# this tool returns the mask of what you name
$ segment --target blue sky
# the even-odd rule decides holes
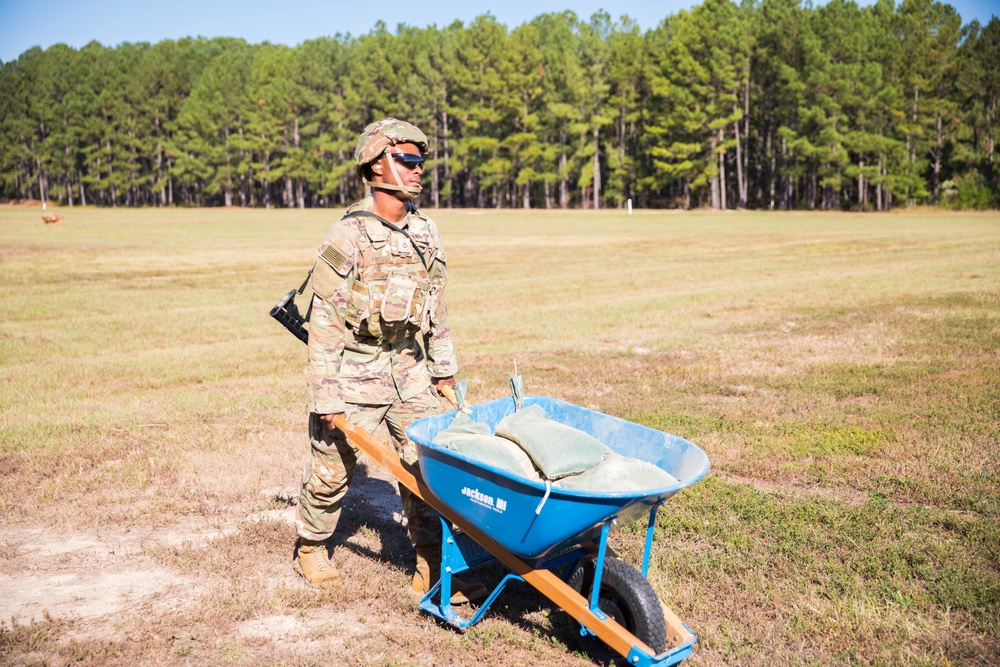
[[[377,20],[383,20],[391,30],[401,23],[421,27],[433,24],[443,27],[457,19],[466,24],[477,16],[489,12],[511,29],[542,13],[571,9],[586,19],[603,7],[615,18],[627,13],[644,29],[655,27],[663,17],[697,4],[691,0],[507,0],[487,2],[476,0],[438,0],[434,2],[383,0],[374,3],[336,0],[170,0],[163,2],[131,0],[0,0],[0,60],[7,62],[34,45],[46,48],[60,41],[78,48],[94,39],[106,45],[192,36],[236,36],[253,43],[265,41],[294,45],[311,38],[347,33],[357,36],[369,32]],[[966,23],[976,17],[983,25],[998,11],[997,0],[956,0],[952,2]]]

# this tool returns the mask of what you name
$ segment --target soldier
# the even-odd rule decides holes
[[[427,139],[419,129],[408,123],[387,117],[366,127],[355,148],[356,169],[372,195],[351,206],[342,219],[333,225],[321,247],[312,280],[313,293],[309,326],[307,378],[309,387],[311,459],[303,478],[297,514],[297,569],[310,583],[325,584],[340,580],[340,573],[330,559],[325,541],[334,533],[359,453],[332,423],[338,413],[372,433],[384,420],[396,451],[405,462],[416,463],[417,450],[404,431],[414,420],[440,412],[437,394],[444,385],[454,386],[457,363],[448,326],[444,289],[447,283],[446,258],[435,223],[417,209],[413,202],[420,193]],[[400,484],[403,513],[417,560],[412,588],[425,594],[440,576],[441,528],[437,514]],[[486,596],[482,584],[456,584],[453,604]]]

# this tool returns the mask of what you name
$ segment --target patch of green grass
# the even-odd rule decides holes
[[[822,421],[808,422],[779,422],[769,426],[763,426],[740,420],[728,420],[717,416],[644,412],[628,414],[628,419],[656,429],[696,440],[709,433],[728,434],[739,434],[742,438],[759,444],[761,453],[767,455],[780,451],[794,458],[809,458],[842,455],[866,456],[878,453],[887,444],[895,441],[895,435],[889,431],[872,430],[850,425],[826,423]]]
[[[997,557],[1000,535],[995,523],[984,517],[965,517],[931,508],[898,506],[877,495],[859,506],[822,498],[761,491],[747,484],[733,484],[712,476],[673,499],[658,513],[657,540],[662,545],[677,545],[674,549],[661,548],[657,555],[672,578],[698,588],[701,597],[688,602],[696,606],[741,604],[737,600],[792,606],[800,591],[810,591],[837,615],[847,615],[857,604],[873,610],[898,607],[910,615],[925,615],[936,607],[962,612],[986,635],[995,640],[1000,616],[1000,569]],[[862,625],[844,631],[867,644],[882,640]],[[816,619],[799,631],[807,635],[822,631]],[[905,630],[898,628],[897,640],[905,639]],[[730,624],[749,623],[734,616]]]
[[[804,373],[790,380],[798,390],[805,392],[823,392],[839,400],[869,396],[877,397],[884,394],[893,383],[907,380],[906,369],[895,368],[883,363],[862,364],[841,362],[833,362],[807,369]]]
[[[700,436],[710,432],[721,433],[732,432],[738,425],[724,419],[710,415],[695,415],[688,413],[665,413],[646,411],[625,414],[626,419],[654,429],[674,434],[689,439],[696,439]]]
[[[875,454],[882,450],[886,444],[895,440],[894,433],[867,429],[854,426],[839,424],[800,422],[793,423],[785,422],[775,426],[771,434],[761,436],[766,441],[765,450],[778,451],[784,450],[793,457],[823,457],[839,455],[867,456]]]

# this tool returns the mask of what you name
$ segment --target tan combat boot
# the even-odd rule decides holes
[[[340,573],[334,564],[330,561],[325,543],[300,538],[298,547],[297,564],[297,571],[311,583],[318,585],[329,585],[340,581],[341,577]]]
[[[423,597],[438,580],[441,567],[441,554],[439,548],[416,548],[416,570],[412,582],[412,589]],[[452,587],[451,604],[456,605],[463,604],[486,597],[487,593],[486,587],[479,583],[465,583],[452,576]]]

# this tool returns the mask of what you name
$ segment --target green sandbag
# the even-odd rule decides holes
[[[448,428],[438,433],[433,442],[477,461],[497,468],[518,476],[538,481],[539,476],[527,454],[514,443],[504,438],[494,436],[487,424],[476,422],[467,415],[460,412]]]
[[[542,407],[531,405],[504,418],[497,425],[495,434],[516,442],[530,457],[545,479],[554,480],[584,472],[599,464],[611,451],[604,444],[585,432],[551,419]]]
[[[579,475],[563,477],[552,484],[557,487],[570,490],[610,493],[620,493],[658,489],[677,484],[678,480],[660,467],[646,461],[611,453],[602,463]]]

